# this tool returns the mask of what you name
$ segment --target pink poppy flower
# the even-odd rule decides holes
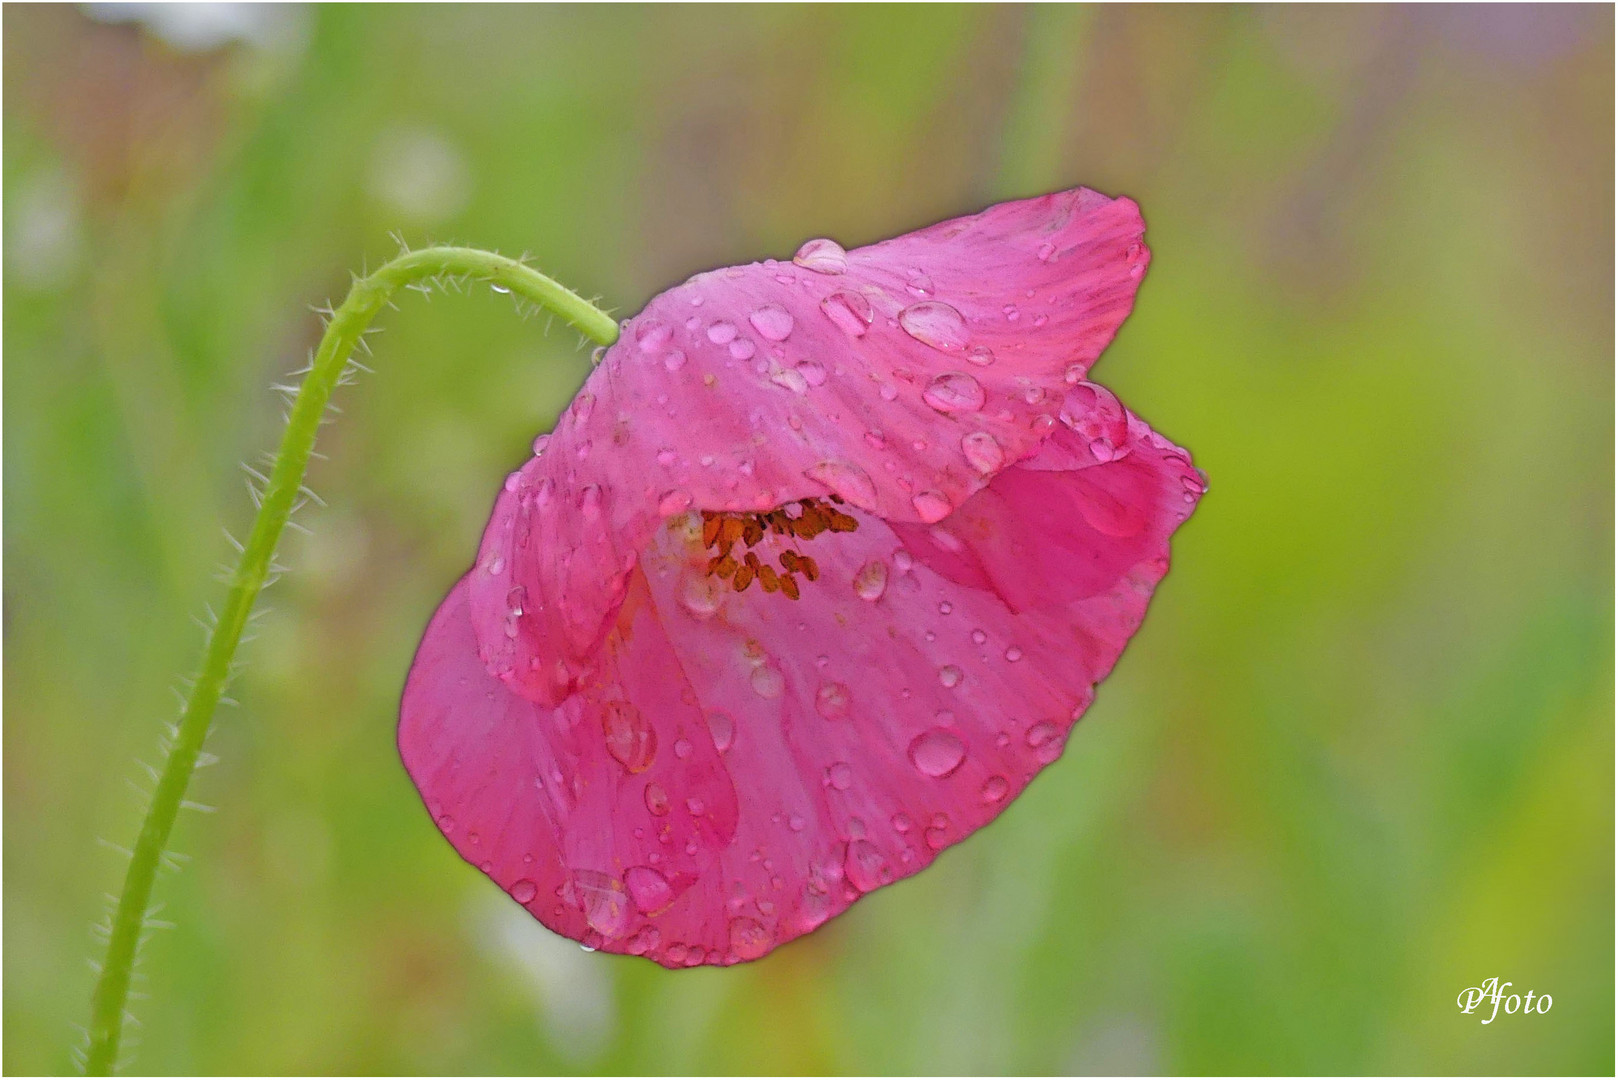
[[[668,967],[745,962],[820,925],[868,892],[913,873],[997,816],[1052,760],[1135,630],[1168,563],[1168,541],[1205,487],[1188,457],[1085,376],[1128,313],[1148,260],[1137,205],[1080,189],[1003,205],[854,251],[814,239],[791,260],[709,271],[657,296],[624,330],[535,455],[504,481],[474,567],[453,588],[427,628],[404,690],[398,745],[431,815],[456,849],[552,930],[598,949],[647,956]]]

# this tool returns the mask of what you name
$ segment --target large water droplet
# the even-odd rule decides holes
[[[832,294],[821,301],[820,308],[829,319],[849,336],[859,338],[864,336],[874,319],[874,311],[868,299],[861,294],[845,291],[841,291]]]
[[[827,720],[840,720],[848,715],[850,704],[849,690],[845,684],[832,682],[823,684],[818,688],[816,696],[816,711]]]
[[[900,327],[913,338],[938,350],[949,351],[964,348],[968,338],[966,324],[958,310],[948,304],[938,301],[927,301],[906,307],[899,315]]]
[[[964,372],[947,372],[934,378],[923,392],[923,400],[935,410],[947,414],[978,411],[985,404],[985,392],[976,379]]]
[[[1035,752],[1035,756],[1043,763],[1050,763],[1060,756],[1064,742],[1060,727],[1050,722],[1039,722],[1028,729],[1025,738],[1026,744]]]
[[[785,340],[791,333],[794,327],[794,317],[781,306],[770,304],[754,310],[749,316],[749,321],[756,331],[767,340],[777,342]]]
[[[955,772],[964,760],[966,749],[964,742],[954,733],[941,728],[936,728],[920,734],[910,744],[908,752],[913,765],[924,775],[935,778],[944,778]]]
[[[706,335],[711,342],[718,345],[724,345],[736,339],[738,331],[735,325],[727,321],[720,320],[710,325],[706,331]]]
[[[670,806],[669,799],[663,787],[655,781],[647,784],[643,796],[643,800],[649,813],[655,816],[664,816],[669,812]]]
[[[730,949],[742,960],[756,960],[770,950],[770,934],[759,922],[747,917],[737,917],[730,921],[728,929]]]
[[[948,516],[953,508],[948,499],[940,492],[930,490],[919,493],[912,498],[912,504],[922,521],[929,524],[937,522]]]
[[[833,240],[824,238],[810,239],[799,248],[793,260],[795,264],[815,272],[825,274],[840,274],[846,272],[847,262],[845,250]]]
[[[875,511],[877,498],[875,485],[868,473],[859,466],[839,461],[822,461],[805,471],[805,475],[856,507],[869,511]]]
[[[655,869],[645,866],[633,866],[625,874],[625,885],[637,909],[642,913],[653,914],[668,906],[674,898],[673,891],[665,876]]]
[[[632,916],[632,908],[628,895],[620,885],[607,874],[588,870],[574,870],[573,875],[577,896],[589,926],[605,937],[615,940],[628,932]]]
[[[844,861],[844,874],[848,882],[861,892],[869,892],[891,881],[893,876],[891,863],[878,847],[868,840],[860,839],[849,842]]]
[[[657,740],[655,731],[636,708],[627,702],[614,701],[606,703],[602,716],[602,725],[607,748],[610,754],[631,773],[644,772],[651,764],[656,753]]]
[[[696,573],[691,573],[686,576],[682,589],[681,598],[683,606],[693,615],[700,619],[707,619],[716,613],[721,603],[722,595],[716,578]]]
[[[513,883],[510,892],[511,896],[520,904],[526,905],[534,900],[538,891],[537,885],[533,881],[526,879],[521,879]]]
[[[648,354],[657,353],[667,346],[672,336],[673,327],[658,321],[644,321],[637,326],[635,334],[638,346],[641,351]]]
[[[990,432],[978,431],[967,434],[962,438],[961,445],[963,453],[970,465],[978,472],[987,476],[995,473],[1003,466],[1005,458],[1004,452]]]
[[[886,589],[888,578],[888,568],[886,563],[881,560],[872,560],[862,566],[853,579],[854,592],[862,599],[873,602],[881,598]]]
[[[1111,461],[1128,443],[1128,414],[1116,397],[1104,387],[1088,382],[1080,382],[1067,392],[1059,416],[1061,422],[1089,442],[1093,454],[1101,461]]]
[[[755,692],[766,699],[780,698],[784,688],[784,678],[778,670],[769,664],[763,664],[753,670],[750,677],[750,684]]]
[[[735,729],[733,719],[729,714],[719,711],[712,711],[707,714],[706,719],[710,734],[713,740],[716,750],[722,753],[728,750],[733,742]]]

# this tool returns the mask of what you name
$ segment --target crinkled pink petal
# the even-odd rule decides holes
[[[1008,465],[1034,452],[1057,425],[1065,394],[1083,375],[1127,315],[1148,260],[1139,210],[1133,202],[1080,189],[1000,206],[833,258],[805,258],[809,266],[770,262],[707,272],[655,297],[608,352],[539,454],[509,478],[485,535],[472,591],[474,620],[486,659],[520,694],[553,704],[590,679],[591,657],[637,556],[664,518],[693,506],[714,510],[761,510],[828,491],[888,521],[930,523],[948,515]]]
[[[823,923],[866,892],[908,875],[993,818],[1053,759],[1135,629],[1168,562],[1168,539],[1199,499],[1204,481],[1185,455],[1083,376],[1127,312],[1145,258],[1134,204],[1080,191],[1007,205],[855,252],[811,241],[797,261],[708,273],[653,300],[594,374],[545,448],[506,482],[474,568],[450,594],[426,633],[402,701],[400,743],[407,768],[454,846],[554,930],[599,948],[648,956],[669,967],[746,961]],[[818,563],[797,600],[713,576],[699,511],[763,511],[832,492],[858,526],[805,539],[768,534],[750,551],[773,566],[788,548]],[[995,352],[991,364],[961,363],[979,345]]]

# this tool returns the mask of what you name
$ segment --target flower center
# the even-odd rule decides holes
[[[731,552],[739,540],[750,550],[771,534],[806,542],[823,532],[852,532],[858,529],[857,519],[815,498],[808,498],[765,512],[702,511],[702,543],[716,552],[708,562],[707,575],[729,580],[735,592],[743,592],[756,580],[767,594],[779,591],[794,601],[801,596],[797,573],[812,583],[820,573],[815,560],[789,547],[779,554],[780,572],[747,549],[739,560]],[[842,505],[843,499],[831,495],[831,503]]]

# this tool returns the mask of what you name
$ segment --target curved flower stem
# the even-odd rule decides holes
[[[592,340],[608,346],[619,336],[616,322],[587,301],[517,260],[470,248],[436,247],[405,253],[355,283],[332,316],[289,414],[288,424],[250,533],[230,582],[230,592],[207,641],[202,668],[182,710],[174,738],[132,854],[112,920],[106,956],[94,992],[85,1067],[90,1074],[108,1075],[115,1067],[136,950],[147,925],[148,906],[157,871],[216,708],[230,676],[234,654],[258,595],[267,582],[278,541],[304,490],[303,480],[325,408],[368,324],[399,288],[427,279],[450,277],[483,281],[558,314]]]

